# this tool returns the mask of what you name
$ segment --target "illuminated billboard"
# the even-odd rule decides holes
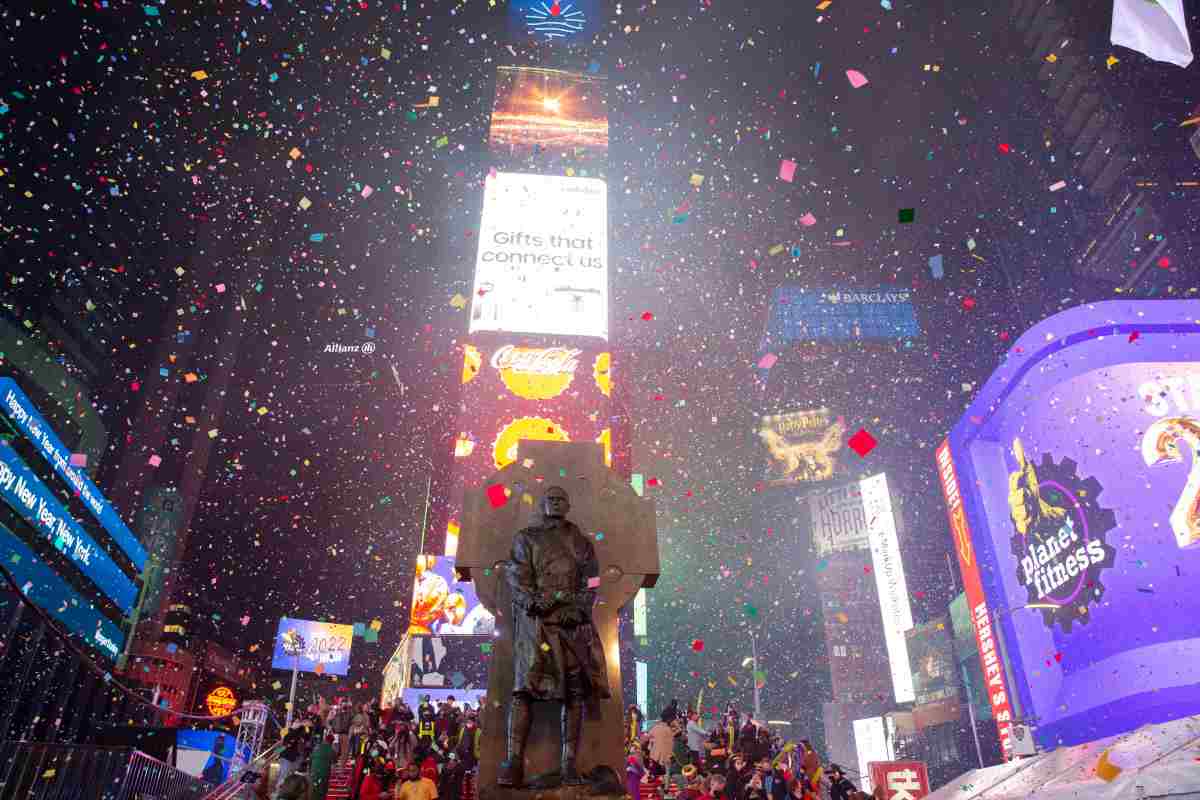
[[[487,686],[487,662],[485,658],[494,642],[493,637],[441,636],[408,636],[406,666],[408,673],[407,687],[414,688],[476,689]]]
[[[951,641],[952,630],[945,616],[911,628],[906,634],[907,644],[916,702],[917,706],[958,700],[960,685],[958,666],[954,659]]]
[[[869,532],[859,484],[855,483],[827,489],[814,490],[808,494],[807,501],[809,506],[813,540],[818,556],[823,558],[831,553],[853,550],[864,550],[869,548]]]
[[[469,332],[490,331],[546,335],[608,338],[608,277],[606,184],[600,179],[509,173],[489,174],[485,186],[469,326]]]
[[[800,340],[899,340],[917,337],[920,333],[909,290],[892,287],[867,289],[853,288],[817,288],[795,285],[777,287],[772,294],[766,332],[766,349]]]
[[[495,97],[489,131],[489,147],[496,155],[537,156],[542,159],[566,156],[572,159],[604,159],[607,154],[609,133],[608,126],[606,81],[602,76],[535,67],[502,66],[497,68]],[[568,0],[574,6],[565,13],[584,9],[576,0]],[[516,0],[512,7],[518,14],[524,0]]]
[[[905,634],[913,625],[911,607],[899,545],[895,516],[885,473],[863,479],[859,484],[865,515],[868,521],[868,537],[882,618],[883,628],[895,698],[898,703],[911,702],[915,697]]]
[[[1200,711],[1200,595],[1187,577],[1200,570],[1200,330],[1200,301],[1108,301],[1072,309],[1040,322],[1022,336],[937,451],[936,458],[992,705],[1007,752],[1011,746],[1011,718],[1038,719],[1034,737],[1043,747],[1078,744]],[[996,632],[1002,633],[1004,665],[996,663]]]
[[[873,762],[889,761],[895,755],[888,737],[883,716],[853,720],[852,727],[858,764],[858,770],[863,784],[862,789],[868,793],[872,791],[869,765]]]
[[[526,36],[542,41],[557,44],[590,37],[597,29],[599,8],[595,0],[510,0],[509,7],[510,28],[515,35]]]
[[[416,573],[408,633],[412,635],[486,635],[494,632],[495,618],[481,603],[471,582],[460,582],[455,571],[455,558],[448,556],[421,555],[416,558]]]
[[[272,668],[290,670],[297,667],[300,671],[326,675],[345,676],[348,672],[353,639],[353,625],[287,618],[280,619],[276,637],[272,663]]]
[[[843,417],[834,417],[827,408],[816,409],[761,417],[758,432],[770,457],[765,483],[775,486],[826,481],[833,478],[838,468],[838,456],[843,447],[846,425]]]

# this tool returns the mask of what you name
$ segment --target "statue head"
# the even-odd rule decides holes
[[[542,511],[544,519],[563,519],[570,509],[569,495],[562,487],[553,486],[546,489],[542,499]]]

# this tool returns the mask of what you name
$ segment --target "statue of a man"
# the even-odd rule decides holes
[[[498,782],[500,786],[519,787],[523,784],[523,756],[531,725],[533,701],[562,702],[562,740],[561,773],[563,784],[576,785],[583,783],[576,766],[585,700],[610,698],[605,655],[598,634],[593,626],[591,612],[597,592],[599,568],[594,546],[565,515],[571,509],[567,492],[559,487],[549,487],[542,498],[542,523],[523,529],[514,537],[507,575],[513,601],[514,684],[507,741],[507,759],[502,763]]]

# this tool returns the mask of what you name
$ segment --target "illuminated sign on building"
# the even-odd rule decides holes
[[[858,340],[873,339],[892,340],[914,338],[920,334],[909,290],[892,288],[870,289],[823,288],[789,285],[777,288],[772,294],[766,334],[767,346],[776,346],[799,340]]]
[[[863,479],[860,483],[863,505],[868,524],[870,546],[881,611],[895,698],[899,703],[910,702],[915,698],[905,635],[913,626],[911,607],[899,545],[894,511],[885,473]]]
[[[43,536],[65,557],[123,611],[130,612],[136,600],[138,589],[135,583],[70,515],[55,498],[52,491],[42,483],[9,446],[0,444],[0,495],[39,535]]]
[[[416,573],[408,634],[413,635],[480,635],[493,633],[496,618],[481,604],[472,582],[460,582],[455,571],[455,558],[448,556],[421,555],[416,560]]]
[[[563,336],[608,337],[608,276],[606,184],[600,179],[508,173],[497,173],[486,178],[469,332],[494,331]]]
[[[515,395],[524,399],[539,400],[557,397],[570,386],[579,365],[578,357],[583,352],[576,348],[557,347],[537,348],[506,345],[493,352],[490,365],[499,372],[506,387]]]
[[[643,717],[648,717],[648,666],[647,662],[639,661],[635,661],[636,687],[636,700],[638,708],[642,711]]]
[[[238,706],[237,697],[230,687],[221,685],[214,688],[205,696],[205,707],[211,716],[225,716],[235,711]]]
[[[816,490],[809,493],[807,498],[812,526],[812,537],[819,557],[824,557],[833,552],[841,552],[849,550],[864,550],[869,548],[869,532],[859,484],[855,483],[828,489]]]
[[[885,761],[869,763],[870,784],[878,791],[878,787],[882,787],[884,800],[922,800],[930,794],[930,784],[926,766],[923,762],[911,761]]]
[[[353,626],[326,622],[288,618],[284,617],[280,621],[276,637],[272,663],[272,668],[288,670],[295,668],[304,672],[341,676],[345,676],[348,672],[353,639]]]
[[[635,594],[633,604],[633,632],[635,637],[646,637],[648,628],[647,625],[647,600],[644,587]]]
[[[1200,711],[1200,635],[1200,595],[1184,577],[1200,570],[1200,333],[1200,301],[1105,301],[1064,311],[1032,327],[1017,342],[937,450],[936,460],[992,707],[1007,753],[1013,744],[1012,719],[1038,720],[1033,736],[1044,749],[1093,741]],[[1142,668],[1146,664],[1170,664],[1170,669]]]
[[[771,457],[766,480],[769,485],[783,485],[824,481],[834,477],[837,466],[837,454],[843,447],[843,438],[846,432],[844,418],[834,418],[827,408],[761,417],[758,433]]]
[[[888,739],[883,716],[853,720],[852,727],[859,770],[863,783],[863,791],[871,792],[869,765],[871,762],[886,761],[895,756]]]
[[[605,78],[595,73],[578,73],[540,67],[500,66],[496,73],[496,88],[489,130],[489,148],[497,156],[537,156],[541,162],[564,157],[574,164],[598,163],[607,157],[609,132]],[[524,0],[514,0],[509,7],[515,11],[530,5]],[[583,8],[579,0],[567,0],[573,8]]]

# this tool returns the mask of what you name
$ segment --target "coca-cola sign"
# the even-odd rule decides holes
[[[553,398],[564,392],[573,380],[582,350],[563,347],[533,348],[506,344],[495,351],[490,360],[491,366],[498,370],[505,385],[514,394],[525,399],[540,400]]]

